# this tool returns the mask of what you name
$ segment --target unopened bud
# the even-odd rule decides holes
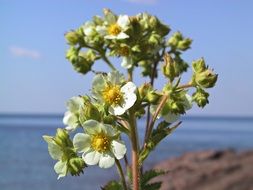
[[[205,88],[209,88],[214,87],[215,84],[217,80],[218,75],[213,72],[212,70],[208,69],[200,73],[196,73],[194,79],[195,77],[195,80],[196,84],[200,86],[201,87]]]
[[[192,62],[192,66],[195,73],[200,73],[206,70],[207,68],[207,67],[203,58],[202,58],[200,59],[199,59],[195,61]]]
[[[79,176],[81,172],[82,173],[83,173],[83,169],[85,166],[85,164],[82,158],[77,157],[73,157],[72,159],[71,157],[68,163],[68,169],[72,176],[77,176],[75,175]]]
[[[164,63],[162,67],[162,71],[164,75],[170,79],[170,81],[173,81],[176,76],[175,65],[175,63],[171,56],[167,53],[166,55],[165,53],[164,59]]]
[[[209,95],[209,93],[205,92],[203,89],[199,88],[198,87],[195,93],[193,93],[193,101],[195,101],[196,102],[198,106],[203,108],[205,105],[209,103],[208,99]]]
[[[65,37],[67,41],[70,45],[76,45],[79,41],[79,40],[80,37],[76,31],[69,31],[71,32],[67,32],[65,35]]]
[[[93,120],[99,121],[101,120],[101,116],[99,111],[93,104],[88,101],[86,101],[84,106],[80,109],[80,113],[79,118],[81,124],[88,120],[92,119]]]
[[[180,50],[184,51],[190,48],[190,46],[192,42],[192,40],[188,38],[187,38],[183,40],[178,42],[177,48]]]
[[[72,46],[71,46],[67,52],[66,54],[66,58],[72,63],[76,61],[78,58],[78,53],[79,53],[78,49]]]
[[[179,32],[177,32],[173,34],[168,41],[168,45],[169,45],[173,48],[177,48],[179,41],[183,40],[183,37],[181,33]]]

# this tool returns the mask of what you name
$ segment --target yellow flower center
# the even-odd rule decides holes
[[[96,134],[98,135],[94,135],[91,141],[91,145],[93,149],[99,152],[105,152],[109,150],[110,148],[110,140],[106,135],[102,134]]]
[[[122,99],[122,92],[120,90],[120,86],[118,85],[107,85],[103,91],[102,93],[103,97],[103,98],[105,101],[107,103],[111,105],[116,105],[120,104],[120,103]]]
[[[129,54],[129,48],[127,46],[123,46],[121,47],[120,47],[118,51],[119,55],[124,56],[128,56]]]
[[[114,35],[114,36],[118,35],[121,31],[121,27],[117,24],[116,23],[111,25],[108,27],[108,32],[110,35]]]

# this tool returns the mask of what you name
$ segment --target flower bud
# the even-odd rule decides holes
[[[209,93],[205,92],[203,89],[199,88],[198,87],[195,93],[193,93],[193,101],[195,101],[196,102],[198,106],[203,108],[205,105],[209,103],[208,99],[209,95]]]
[[[161,40],[161,36],[159,34],[153,33],[148,40],[148,43],[154,46],[156,46],[160,44]]]
[[[170,81],[173,81],[176,76],[175,65],[175,63],[171,56],[167,53],[166,55],[165,53],[164,59],[164,63],[162,67],[162,71],[164,75],[170,79]]]
[[[205,88],[209,88],[214,87],[215,84],[217,80],[218,75],[213,72],[212,70],[208,69],[200,73],[195,73],[195,77],[194,77],[196,84],[200,86],[201,87]]]
[[[192,66],[195,73],[200,73],[206,70],[207,68],[207,67],[203,58],[202,58],[200,59],[199,59],[195,61],[192,62]]]
[[[76,31],[69,31],[71,32],[67,32],[65,35],[66,41],[67,39],[68,44],[72,45],[76,45],[78,42],[80,37]]]
[[[168,41],[168,46],[169,44],[172,48],[176,49],[174,48],[177,48],[179,41],[183,40],[183,37],[181,33],[179,32],[174,33],[171,37],[170,37]]]
[[[153,90],[152,91],[148,91],[146,98],[146,99],[149,103],[156,104],[157,104],[161,96],[162,95],[160,95]]]
[[[101,116],[99,111],[93,104],[88,101],[86,101],[84,106],[80,109],[79,119],[81,124],[88,120],[92,119],[93,120],[99,121],[101,120]]]
[[[85,166],[85,164],[82,158],[78,157],[73,157],[72,159],[71,157],[68,163],[68,170],[71,174],[73,176],[77,176],[75,175],[79,176],[81,172],[82,173],[83,173],[83,169]]]
[[[64,147],[71,146],[72,144],[69,138],[69,136],[66,130],[64,129],[58,128],[56,134],[54,138],[55,141],[59,146]]]
[[[76,61],[78,58],[78,53],[79,53],[78,49],[73,46],[71,46],[67,52],[66,54],[66,58],[72,63]]]
[[[188,38],[187,38],[183,40],[178,42],[177,48],[180,50],[184,51],[190,48],[190,46],[192,42],[192,40]]]
[[[138,88],[140,97],[140,99],[145,99],[149,90],[151,89],[149,88],[152,88],[150,83],[145,83]]]

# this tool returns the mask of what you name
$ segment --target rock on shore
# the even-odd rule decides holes
[[[161,181],[163,182],[161,190],[253,190],[253,151],[244,152],[238,153],[232,150],[226,150],[224,151],[207,151],[188,153],[178,158],[171,159],[160,163],[154,167],[155,169],[168,171],[168,173],[163,176],[158,177],[153,181]]]

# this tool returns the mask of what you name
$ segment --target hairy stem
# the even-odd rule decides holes
[[[185,88],[190,88],[194,86],[190,83],[187,84],[184,84],[177,87],[178,89],[182,88],[180,89]]]
[[[138,138],[136,126],[136,121],[135,116],[133,110],[130,110],[130,120],[131,134],[132,152],[132,168],[133,186],[133,190],[139,190],[139,166],[138,161],[139,157],[138,148]]]
[[[145,141],[146,142],[147,142],[150,136],[154,125],[158,115],[165,104],[168,98],[168,95],[166,94],[165,93],[162,97],[160,102],[152,118],[149,123],[149,126],[147,128],[147,135]]]
[[[124,190],[127,190],[127,186],[124,174],[122,167],[118,159],[115,158],[115,162],[118,169],[118,170],[121,180],[123,187]]]

